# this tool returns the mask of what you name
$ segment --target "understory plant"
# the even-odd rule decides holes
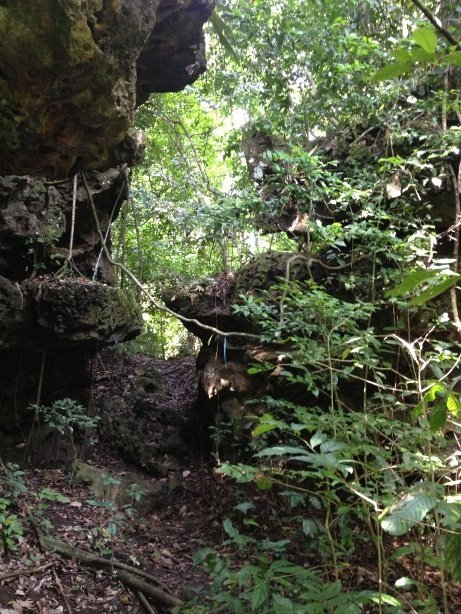
[[[64,398],[53,402],[49,405],[44,405],[30,404],[27,409],[34,413],[36,421],[41,420],[58,434],[67,438],[72,449],[74,460],[77,456],[77,443],[83,442],[86,435],[98,425],[99,418],[90,416],[85,408],[74,399]]]
[[[243,524],[248,534],[241,534],[229,520],[223,530],[244,555],[245,563],[238,565],[210,551],[200,552],[197,560],[213,574],[213,611],[312,612],[358,612],[373,601],[379,611],[397,612],[408,607],[421,611],[449,610],[448,580],[458,580],[461,563],[461,496],[458,491],[460,465],[458,447],[460,400],[458,389],[459,348],[455,342],[442,340],[450,319],[446,313],[438,316],[436,307],[427,310],[428,329],[416,337],[409,328],[400,331],[401,322],[411,323],[415,308],[405,301],[406,290],[415,291],[410,279],[403,279],[403,292],[397,289],[387,301],[387,312],[396,314],[386,324],[386,334],[376,334],[377,322],[382,326],[383,310],[377,302],[354,304],[331,296],[315,283],[283,282],[263,298],[253,299],[240,309],[252,314],[261,325],[265,339],[281,346],[276,372],[285,380],[284,393],[257,400],[258,412],[246,415],[252,430],[251,456],[246,462],[221,464],[218,470],[241,484],[253,483],[258,491],[268,495],[285,529],[285,542],[269,542],[252,502],[246,505]],[[365,543],[375,561],[371,585],[375,591],[348,591],[343,579],[362,575],[360,559]],[[413,575],[394,577],[392,561],[412,560]],[[440,600],[436,599],[427,583],[428,572],[439,579]],[[269,365],[258,364],[249,369],[256,376]]]

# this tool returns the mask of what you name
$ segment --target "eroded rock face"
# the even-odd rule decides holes
[[[142,135],[131,128],[135,109],[152,92],[176,91],[193,82],[205,69],[202,26],[213,9],[216,0],[4,0],[0,4],[0,168],[4,176],[0,178],[0,405],[0,447],[4,448],[29,439],[32,417],[26,408],[32,403],[47,405],[66,396],[90,407],[90,359],[98,349],[133,338],[141,329],[140,310],[130,295],[114,288],[115,271],[103,248],[101,234],[110,249],[110,227],[128,196],[129,167],[139,161],[143,148]]]
[[[221,275],[213,279],[198,280],[194,285],[176,289],[164,297],[166,304],[176,312],[191,320],[183,322],[186,328],[201,339],[202,345],[197,361],[199,380],[199,406],[205,422],[212,424],[223,419],[239,420],[248,412],[247,401],[278,393],[283,386],[286,392],[287,383],[280,378],[277,363],[284,350],[283,346],[273,347],[261,344],[257,338],[232,336],[226,339],[214,335],[212,331],[200,327],[198,323],[214,327],[224,332],[249,333],[253,335],[261,332],[254,321],[234,309],[243,303],[243,296],[257,297],[288,276],[290,280],[305,280],[313,276],[316,281],[320,281],[326,272],[315,263],[310,265],[306,257],[288,252],[273,251],[257,255],[238,271]],[[271,369],[262,369],[257,375],[247,372],[252,363],[263,365],[270,362],[275,366]],[[257,404],[252,406],[252,411],[257,411]]]
[[[74,193],[74,180],[50,181],[44,178],[35,178],[28,176],[0,176],[0,274],[14,281],[19,281],[45,273],[55,273],[69,257]],[[75,226],[72,241],[72,261],[77,275],[93,277],[96,269],[95,279],[112,284],[115,280],[114,273],[104,254],[84,182],[79,177],[75,187]],[[116,168],[101,172],[89,172],[85,177],[95,206],[101,231],[106,234],[111,222],[117,217],[120,207],[128,193],[128,176],[125,168]]]
[[[205,69],[202,27],[214,7],[214,0],[86,0],[82,2],[50,0],[26,0],[19,2],[7,0],[0,4],[0,154],[2,173],[44,175],[49,178],[61,178],[83,169],[104,169],[127,160],[126,141],[136,104],[144,101],[151,92],[179,90],[196,79]]]

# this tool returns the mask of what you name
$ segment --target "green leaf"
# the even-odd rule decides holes
[[[445,386],[439,382],[436,382],[436,383],[432,385],[430,389],[426,392],[424,396],[424,400],[427,402],[432,402],[436,400],[437,396],[440,396],[445,394]]]
[[[45,500],[55,501],[63,503],[69,503],[70,499],[58,492],[48,488],[43,488],[38,494],[39,499],[47,499]]]
[[[442,63],[457,66],[461,66],[461,51],[458,51],[450,53],[448,55],[444,56],[442,56],[440,60]]]
[[[254,509],[255,505],[249,501],[245,501],[233,508],[239,511],[245,515],[250,509]]]
[[[455,393],[451,392],[447,395],[446,401],[446,405],[449,412],[455,415],[458,415],[459,411],[461,408],[461,403],[458,396]]]
[[[277,429],[276,425],[272,424],[266,424],[260,424],[252,431],[253,437],[256,437],[266,432],[273,431],[276,427]]]
[[[253,612],[260,607],[265,603],[268,598],[269,594],[269,590],[268,583],[262,579],[258,579],[256,582],[255,587],[252,593],[251,608]]]
[[[408,304],[411,306],[421,305],[438,296],[447,290],[452,287],[461,279],[461,275],[457,274],[453,274],[448,276],[445,280],[430,287],[425,291],[421,294],[413,298]]]
[[[413,40],[425,51],[430,54],[434,53],[436,48],[438,39],[434,29],[428,26],[422,26],[415,31],[412,36]]]
[[[396,607],[400,608],[402,605],[400,601],[394,597],[389,595],[372,591],[365,590],[360,592],[358,596],[365,598],[373,603],[380,604],[384,603]]]
[[[253,481],[258,470],[257,468],[239,463],[234,465],[226,463],[223,463],[217,470],[218,472],[229,476],[236,480],[237,483],[247,483]]]
[[[314,537],[319,531],[319,529],[315,521],[310,519],[303,519],[302,525],[302,529],[304,534],[309,537]]]
[[[216,9],[210,16],[209,20],[217,36],[219,41],[224,48],[238,64],[239,58],[231,42],[231,40],[233,33],[231,29],[223,20]]]
[[[294,608],[293,604],[291,600],[277,593],[272,596],[272,611],[277,614],[294,614]]]
[[[372,79],[374,81],[383,81],[399,77],[406,72],[411,68],[411,64],[406,62],[404,63],[397,62],[386,65],[378,70],[373,74]]]
[[[309,443],[312,448],[314,448],[319,445],[323,443],[327,439],[327,435],[321,431],[317,431],[311,438]]]
[[[256,480],[257,489],[261,490],[270,490],[273,486],[273,481],[266,477],[262,477]]]
[[[415,525],[422,521],[430,510],[436,506],[438,501],[436,496],[431,492],[423,484],[418,486],[406,494],[394,504],[390,507],[388,516],[381,520],[381,525],[384,530],[390,534],[396,536],[404,535]]]
[[[411,57],[409,51],[402,49],[397,49],[392,51],[392,55],[399,64],[408,63],[411,61]]]
[[[234,537],[238,532],[233,526],[232,521],[229,519],[225,519],[223,522],[223,528],[226,533],[231,537]]]
[[[446,425],[447,421],[447,406],[445,400],[440,400],[433,408],[428,418],[428,421],[432,431],[435,432],[444,429]]]
[[[412,51],[410,55],[411,59],[412,59],[413,63],[418,62],[435,62],[436,58],[435,54],[433,53],[429,53],[423,49],[421,48],[417,48]]]
[[[443,548],[442,552],[447,570],[453,575],[453,579],[458,582],[461,581],[461,534],[457,533],[448,533],[444,536],[443,543]]]
[[[385,298],[397,297],[402,296],[412,291],[420,284],[438,275],[440,271],[433,269],[429,270],[425,269],[418,269],[411,272],[403,279],[401,283],[385,293]]]
[[[421,400],[413,409],[411,412],[411,418],[414,420],[423,415],[426,407],[426,404],[424,400]]]

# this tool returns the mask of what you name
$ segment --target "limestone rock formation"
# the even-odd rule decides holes
[[[142,103],[151,92],[179,90],[196,79],[205,69],[204,46],[201,28],[214,6],[214,0],[87,0],[83,2],[50,0],[5,0],[0,7],[0,155],[3,174],[44,175],[49,178],[64,177],[84,169],[104,169],[123,161],[124,141],[132,124],[136,102]]]
[[[136,336],[142,325],[140,310],[130,295],[114,288],[115,272],[102,246],[101,233],[110,248],[110,228],[128,194],[129,168],[139,160],[143,149],[142,135],[132,129],[135,108],[153,92],[176,91],[193,82],[205,69],[204,41],[202,27],[214,8],[215,0],[26,0],[19,2],[4,0],[0,3],[0,179],[0,405],[0,443],[4,449],[26,440],[32,421],[29,404],[46,404],[67,397],[89,405],[90,359],[98,349]]]
[[[310,268],[306,257],[287,252],[273,251],[257,255],[237,272],[225,274],[212,279],[200,280],[190,286],[175,289],[164,296],[167,306],[191,321],[182,322],[186,328],[201,339],[202,344],[197,361],[199,377],[199,404],[205,422],[213,423],[222,419],[240,419],[247,411],[246,402],[270,394],[276,394],[281,385],[286,389],[287,384],[279,377],[278,359],[283,355],[283,346],[262,345],[257,339],[231,336],[225,340],[200,327],[198,323],[215,327],[224,332],[243,332],[253,334],[261,332],[256,323],[234,308],[242,305],[244,297],[257,297],[285,278],[288,269],[290,280],[307,280],[312,274],[319,282],[325,272],[315,263]],[[256,375],[247,372],[252,363],[263,365],[270,362],[275,366],[263,369]],[[254,404],[252,410],[258,410]]]

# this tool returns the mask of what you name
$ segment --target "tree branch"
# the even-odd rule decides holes
[[[443,25],[440,20],[435,16],[424,6],[420,0],[412,0],[413,4],[422,11],[425,16],[430,22],[449,43],[456,46],[459,46],[459,42],[457,42],[451,34]]]
[[[252,339],[260,341],[260,336],[253,334],[241,332],[226,332],[212,326],[204,324],[198,320],[193,318],[188,318],[179,314],[156,300],[143,285],[135,275],[125,266],[113,260],[107,246],[99,224],[97,213],[91,193],[84,173],[82,173],[83,180],[88,196],[98,233],[104,252],[109,263],[123,271],[133,282],[140,290],[153,306],[158,309],[169,314],[183,322],[190,323],[219,336],[224,337],[240,337]]]

